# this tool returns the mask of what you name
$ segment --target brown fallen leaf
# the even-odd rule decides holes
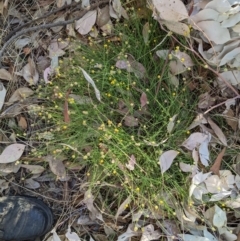
[[[215,122],[214,123],[210,117],[208,117],[207,120],[209,124],[217,136],[224,146],[227,146],[227,140],[224,134],[220,128],[219,128]]]
[[[226,150],[226,148],[225,146],[221,152],[220,152],[211,168],[210,167],[210,172],[211,170],[214,174],[219,175],[220,175],[219,171],[221,166],[222,160],[223,157]]]
[[[26,119],[22,116],[21,115],[18,119],[18,126],[24,130],[27,129],[28,125]]]
[[[228,125],[235,131],[237,130],[238,126],[238,120],[234,115],[234,111],[231,109],[227,109],[229,110],[224,111],[224,118],[225,118]]]
[[[60,160],[50,155],[49,155],[45,157],[45,160],[49,162],[49,165],[52,172],[61,180],[65,180],[67,177],[65,166],[62,161],[63,160]]]
[[[12,75],[5,69],[0,69],[0,78],[5,80],[10,81],[13,79]]]

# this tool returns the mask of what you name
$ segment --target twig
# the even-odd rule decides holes
[[[110,1],[108,0],[101,0],[96,3],[92,4],[89,8],[85,9],[83,9],[81,13],[77,16],[72,19],[65,21],[58,22],[56,23],[44,24],[25,29],[17,33],[8,40],[3,46],[0,52],[0,68],[2,68],[3,67],[1,63],[3,56],[3,54],[8,46],[12,43],[12,41],[20,36],[33,31],[37,31],[41,29],[52,28],[52,27],[63,26],[70,24],[84,16],[89,10],[92,10],[96,8],[101,4],[107,3]]]
[[[49,12],[43,15],[38,18],[32,20],[16,28],[12,31],[5,37],[3,41],[5,42],[9,40],[14,34],[18,32],[22,29],[42,19],[44,19],[50,16],[51,15],[52,15],[65,9],[66,9],[77,6],[79,3],[75,2],[72,3],[68,5],[66,4],[60,8],[57,9],[51,12]],[[81,8],[81,5],[78,6],[80,7],[77,7],[77,9]]]
[[[211,107],[211,108],[204,112],[204,116],[205,115],[209,112],[218,107],[226,103],[229,99],[225,101]],[[240,97],[240,95],[238,95],[233,98],[229,98],[232,100],[239,99]]]

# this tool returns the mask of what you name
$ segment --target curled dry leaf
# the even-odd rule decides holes
[[[13,78],[11,74],[5,69],[0,69],[0,79],[7,80],[7,81],[11,81]]]
[[[36,85],[38,83],[39,77],[38,71],[37,71],[35,63],[31,58],[28,58],[28,64],[23,67],[22,71],[22,75],[27,82],[32,85]]]
[[[17,161],[22,155],[25,148],[25,145],[23,144],[12,144],[8,146],[3,150],[3,151],[0,156],[0,163],[9,163]]]
[[[172,164],[174,160],[179,153],[179,152],[174,150],[170,150],[165,152],[159,157],[159,162],[161,170],[161,172],[162,174],[168,170]]]
[[[83,68],[79,67],[81,70],[84,76],[88,83],[90,83],[94,89],[96,97],[100,102],[101,100],[101,96],[100,92],[96,86],[94,81],[93,80],[90,76]]]
[[[89,11],[81,18],[75,22],[75,28],[81,35],[85,35],[89,33],[91,30],[96,21],[97,15],[97,10],[93,10]]]

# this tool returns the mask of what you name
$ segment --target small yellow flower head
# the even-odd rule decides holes
[[[67,125],[65,125],[62,127],[65,131],[67,129]]]
[[[87,124],[86,119],[85,121],[84,119],[82,123],[85,127]]]
[[[189,129],[188,131],[186,131],[187,134],[191,134],[190,133]]]

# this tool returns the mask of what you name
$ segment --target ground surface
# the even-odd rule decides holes
[[[0,75],[0,96],[1,118],[0,147],[1,195],[29,195],[41,198],[52,208],[55,218],[55,228],[44,240],[97,240],[142,240],[238,240],[240,199],[239,144],[238,41],[237,26],[238,3],[209,1],[202,3],[198,1],[117,1],[68,1],[58,0],[10,1],[0,1],[1,26]],[[211,31],[211,25],[215,30],[214,35]]]

